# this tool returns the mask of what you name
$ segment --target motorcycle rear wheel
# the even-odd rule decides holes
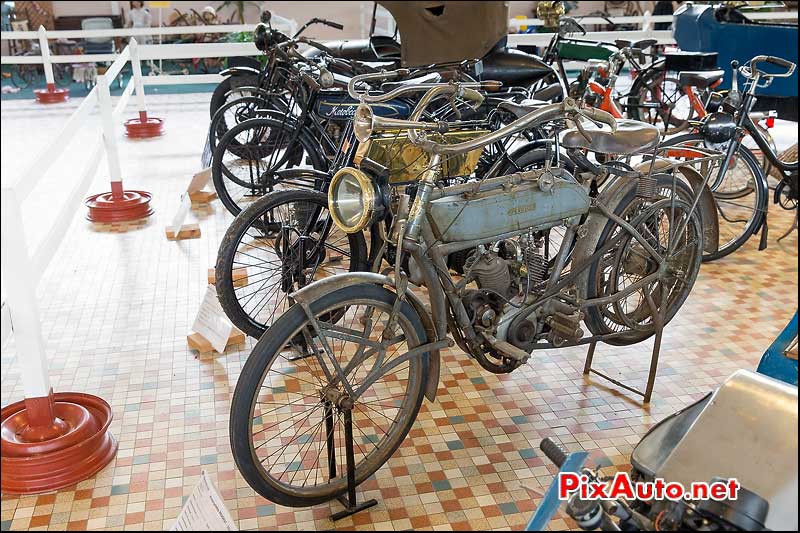
[[[646,299],[646,291],[650,292],[656,306],[660,309],[664,305],[661,288],[667,289],[666,297],[665,324],[671,320],[686,300],[696,279],[701,264],[703,245],[702,221],[699,212],[695,211],[689,219],[681,236],[671,236],[680,220],[685,219],[692,204],[692,189],[676,177],[675,209],[671,208],[672,177],[665,175],[658,175],[659,201],[646,201],[636,196],[637,187],[630,187],[625,197],[616,207],[615,213],[633,225],[656,251],[663,254],[669,264],[675,271],[653,283],[608,305],[588,307],[586,311],[585,323],[593,335],[621,334],[605,341],[612,345],[626,345],[638,343],[653,335],[655,331],[651,310]],[[603,228],[596,250],[621,233],[625,233],[619,244],[613,247],[588,268],[587,299],[612,295],[652,273],[657,267],[634,238],[613,221],[608,220]],[[666,251],[671,243],[672,251],[667,258]]]

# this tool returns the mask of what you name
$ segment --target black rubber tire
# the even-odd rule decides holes
[[[224,155],[229,151],[236,155],[242,146],[236,138],[243,131],[249,128],[262,128],[266,127],[286,130],[292,132],[298,125],[285,122],[273,117],[265,116],[243,122],[231,128],[220,140],[213,152],[212,165],[212,177],[215,189],[220,200],[229,212],[235,216],[241,212],[242,208],[231,195],[226,182],[231,181],[236,183],[235,179],[223,164]],[[312,168],[319,171],[327,171],[328,163],[321,151],[320,143],[304,129],[297,133],[296,144],[298,155],[295,159],[301,159],[303,154],[306,154]],[[297,160],[287,161],[288,166],[295,166],[303,161]],[[257,186],[253,188],[262,194],[270,192]],[[229,150],[229,145],[234,146],[233,151]],[[237,186],[242,184],[237,182]]]
[[[248,229],[252,227],[267,213],[286,203],[305,201],[327,208],[327,196],[323,193],[311,190],[296,189],[270,193],[256,200],[237,216],[227,230],[221,241],[217,257],[215,272],[216,288],[219,301],[226,315],[236,327],[251,337],[260,338],[270,325],[261,323],[249,315],[242,306],[237,296],[233,280],[234,261],[242,238],[246,235]],[[367,248],[362,232],[347,235],[350,252],[350,272],[367,271]]]
[[[665,73],[663,69],[650,69],[644,74],[637,77],[632,86],[627,99],[625,110],[627,116],[631,119],[651,124],[653,124],[642,111],[641,104],[642,98],[646,91],[650,90],[650,86],[655,83],[659,83],[658,78]],[[667,132],[677,132],[684,128],[688,125],[688,120],[681,120],[680,118],[670,115],[669,120],[669,124],[664,126]],[[663,124],[664,118],[664,113],[660,111],[658,112]],[[692,109],[689,120],[693,118],[694,111]]]
[[[263,104],[264,99],[258,96],[248,96],[235,99],[227,102],[221,106],[213,116],[210,123],[209,130],[210,134],[209,138],[210,150],[215,150],[220,140],[224,135],[233,125],[227,124],[225,112],[234,106],[246,104],[251,106],[255,109],[258,109],[259,104]],[[237,119],[245,117],[237,117],[236,125],[243,123]],[[253,115],[246,118],[256,118],[258,115],[251,113]],[[236,153],[234,149],[230,148],[233,153]]]
[[[232,89],[239,86],[255,86],[259,78],[255,75],[244,75],[229,76],[225,77],[216,87],[212,95],[210,102],[209,116],[212,118],[219,109],[227,102],[228,96]],[[234,81],[234,78],[240,78]]]
[[[702,231],[700,214],[695,210],[696,221],[700,236],[698,243],[701,253],[697,254],[693,267],[692,282],[681,299],[670,307],[665,318],[665,325],[671,320],[683,304],[688,296],[695,281],[699,270],[702,258]],[[593,335],[605,335],[613,332],[606,324],[600,307],[596,306],[586,308],[585,324]],[[654,330],[649,328],[645,331],[635,330],[624,336],[603,340],[608,344],[618,346],[624,346],[641,342],[654,334]],[[601,261],[594,261],[588,268],[588,274],[587,299],[595,298],[603,296],[602,289],[597,285],[598,271]],[[628,188],[623,199],[614,206],[614,213],[621,217],[632,202],[636,201],[637,187],[633,186]],[[679,197],[691,207],[692,202],[693,190],[683,181],[678,178],[676,182]],[[610,238],[617,224],[611,220],[607,220],[597,245],[597,250]],[[672,187],[672,182],[659,175],[659,189]]]
[[[264,475],[261,463],[257,460],[251,436],[251,422],[261,386],[271,365],[287,344],[307,322],[306,314],[299,304],[295,304],[273,324],[269,334],[261,337],[243,366],[233,394],[229,430],[232,453],[237,468],[249,485],[261,496],[280,505],[295,507],[311,506],[323,503],[345,493],[347,488],[345,479],[340,475],[329,485],[317,494],[300,495],[288,493],[275,485],[275,481]],[[356,464],[356,484],[361,483],[386,463],[402,443],[416,418],[423,400],[429,365],[428,354],[410,361],[409,366],[409,377],[414,374],[418,387],[406,399],[410,404],[409,416],[392,442],[377,449],[380,456],[365,469]],[[317,316],[346,302],[356,300],[373,300],[391,308],[397,297],[395,293],[381,286],[366,284],[360,284],[343,288],[325,295],[310,304],[312,312]],[[418,337],[409,341],[409,348],[428,342],[420,317],[408,302],[403,302],[399,307],[399,312],[414,330],[407,332]]]
[[[761,229],[767,213],[769,201],[769,190],[767,180],[762,167],[758,160],[749,148],[740,145],[738,150],[740,159],[748,166],[750,171],[756,178],[757,186],[755,192],[757,196],[756,202],[758,207],[754,211],[754,215],[749,221],[741,235],[731,242],[714,252],[704,252],[703,261],[708,262],[720,259],[734,252],[748,241],[750,237]],[[673,137],[661,143],[663,147],[673,146],[688,142],[702,142],[705,138],[699,134],[691,133]],[[712,195],[716,195],[712,189]]]

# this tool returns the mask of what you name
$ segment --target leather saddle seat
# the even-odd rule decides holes
[[[629,47],[636,49],[645,50],[658,43],[657,39],[645,39],[633,42],[629,40],[615,40],[615,44],[618,48],[622,48]]]
[[[720,70],[698,71],[680,71],[678,79],[680,86],[693,86],[701,89],[705,89],[724,77],[724,70]]]
[[[589,122],[582,123],[583,128],[590,138],[590,142],[575,128],[566,131],[561,145],[567,148],[584,149],[597,153],[614,154],[631,154],[653,149],[660,142],[660,133],[657,127],[638,121],[623,119],[617,119],[617,131],[613,132],[606,126],[604,130]]]

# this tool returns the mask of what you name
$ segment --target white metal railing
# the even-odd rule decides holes
[[[195,43],[138,45],[141,60],[164,59],[179,59],[213,57],[253,56],[260,53],[252,42],[240,43]],[[122,53],[99,54],[51,55],[48,42],[50,33],[41,26],[38,32],[15,32],[19,33],[34,33],[38,39],[42,55],[13,56],[0,56],[0,64],[6,65],[21,64],[84,63],[109,62],[116,61]]]
[[[656,39],[659,44],[675,44],[671,30],[652,30],[654,23],[673,22],[673,15],[653,15],[647,10],[642,16],[619,16],[606,18],[593,16],[581,17],[575,17],[581,24],[588,25],[597,24],[606,25],[610,22],[614,24],[639,25],[639,30],[589,32],[579,38],[588,40],[607,41],[617,39],[625,39],[633,41],[644,39]],[[549,43],[554,33],[513,33],[508,36],[509,46],[530,45],[542,46]],[[755,20],[798,20],[798,11],[790,12],[753,12],[747,14],[748,18]],[[523,26],[542,26],[544,21],[534,18],[514,18],[509,21],[509,27],[517,29]]]
[[[138,112],[146,112],[144,86],[148,84],[199,83],[221,79],[219,75],[193,75],[157,77],[146,80],[142,75],[140,61],[149,56],[146,46],[139,46],[133,38],[103,75],[97,75],[97,84],[72,113],[55,136],[33,156],[31,165],[17,177],[2,185],[1,197],[2,203],[2,240],[0,258],[3,279],[4,301],[0,310],[2,343],[13,333],[18,354],[25,354],[17,359],[22,369],[22,378],[26,399],[47,396],[50,390],[45,349],[36,297],[36,287],[65,237],[75,213],[79,211],[105,152],[111,181],[121,186],[122,177],[117,142],[117,129],[131,97],[135,91]],[[91,113],[99,108],[102,126],[90,134],[88,156],[69,191],[53,208],[56,212],[52,222],[34,250],[29,249],[21,207],[64,151],[72,138],[86,123]],[[128,62],[132,65],[133,74],[113,108],[109,87]],[[210,43],[204,57],[218,57],[223,54]],[[52,84],[52,63],[43,62],[47,81]]]

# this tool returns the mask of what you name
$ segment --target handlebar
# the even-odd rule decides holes
[[[779,57],[773,56],[760,55],[753,57],[747,65],[743,65],[738,68],[739,72],[746,78],[751,79],[756,76],[771,78],[787,78],[793,75],[797,64]],[[776,66],[785,68],[787,72],[779,73],[768,73],[758,68],[758,63],[769,63]]]
[[[354,76],[348,82],[348,94],[353,98],[365,103],[379,103],[388,101],[404,94],[431,90],[440,87],[456,86],[479,95],[474,89],[482,89],[488,91],[499,90],[502,84],[496,81],[468,82],[455,84],[445,83],[410,83],[379,95],[370,95],[365,91],[358,91],[355,85],[369,81],[389,81],[398,80],[410,74],[410,69],[399,69],[392,71],[384,71],[373,73],[367,73]],[[464,98],[470,99],[469,94],[465,92]],[[480,94],[480,102],[484,99]]]
[[[345,25],[335,22],[324,19],[317,19],[317,22],[321,24],[326,25],[333,28],[339,30],[343,30]]]
[[[421,147],[423,151],[438,155],[455,155],[465,153],[486,146],[520,131],[534,127],[549,121],[567,118],[576,120],[577,127],[581,131],[579,117],[583,116],[595,122],[607,124],[615,132],[617,128],[617,123],[613,116],[606,112],[598,109],[580,109],[573,98],[566,98],[562,102],[543,106],[505,126],[487,134],[460,143],[448,144],[438,143],[427,139],[421,135],[419,130],[427,130],[448,131],[449,123],[445,122],[434,123],[428,122],[421,122],[417,120],[428,103],[434,99],[428,96],[438,89],[433,87],[422,99],[409,120],[403,122],[402,127],[408,128],[408,138],[412,143]],[[394,124],[384,129],[396,129],[398,125]],[[443,90],[439,89],[434,96],[438,96]],[[379,124],[377,129],[381,129]]]

